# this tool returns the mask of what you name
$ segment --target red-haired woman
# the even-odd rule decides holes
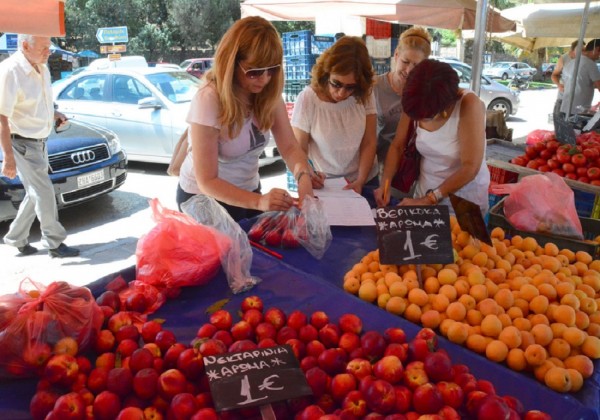
[[[429,205],[446,204],[453,211],[448,199],[448,194],[453,193],[479,205],[483,215],[488,211],[488,191],[490,176],[485,160],[486,139],[485,134],[485,107],[482,101],[471,91],[459,88],[459,77],[449,64],[427,59],[418,64],[410,74],[405,85],[402,100],[403,112],[396,135],[388,153],[384,168],[381,185],[390,182],[396,173],[405,146],[409,125],[416,121],[416,146],[421,155],[420,172],[413,198],[404,198],[399,205]],[[387,205],[390,197],[382,197],[381,187],[375,194],[378,205]]]

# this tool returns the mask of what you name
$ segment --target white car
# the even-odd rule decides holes
[[[481,76],[480,97],[488,110],[501,110],[504,114],[505,119],[512,115],[516,114],[519,106],[520,100],[518,91],[514,91],[503,85],[485,76]],[[440,61],[445,62],[452,66],[459,76],[459,86],[462,88],[470,88],[471,81],[472,69],[468,64],[451,59],[437,59]]]
[[[53,95],[59,111],[64,113],[70,119],[87,122],[110,129],[117,134],[129,160],[156,163],[169,163],[176,143],[188,125],[185,120],[187,116],[191,100],[200,84],[200,80],[184,71],[163,67],[119,67],[97,70],[88,70],[66,80],[53,83]],[[281,158],[273,141],[267,147],[259,165],[267,165]]]
[[[512,78],[516,75],[520,77],[532,77],[537,73],[537,69],[534,68],[523,62],[496,62],[483,70],[483,75],[493,78],[497,78],[505,80]]]

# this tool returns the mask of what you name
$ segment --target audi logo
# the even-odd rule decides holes
[[[83,163],[90,162],[95,160],[95,154],[93,151],[89,150],[84,150],[86,151],[79,151],[71,154],[71,158],[74,163],[78,165]]]

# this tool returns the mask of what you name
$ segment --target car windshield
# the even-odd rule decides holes
[[[183,69],[187,68],[191,63],[191,60],[186,60],[181,63],[180,64],[179,66]]]
[[[146,75],[146,79],[152,84],[172,102],[177,103],[190,102],[199,85],[199,80],[196,78],[184,72],[166,72],[164,73],[155,73]]]
[[[491,67],[498,68],[504,68],[509,67],[510,63],[505,63],[499,62],[501,63],[496,63]]]

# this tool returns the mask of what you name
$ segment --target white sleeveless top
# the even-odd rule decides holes
[[[457,102],[451,115],[444,125],[432,132],[417,126],[416,148],[421,153],[420,172],[415,192],[415,197],[423,197],[428,189],[435,189],[440,185],[450,176],[458,170],[461,164],[460,155],[460,146],[458,138],[458,129],[462,99],[473,92],[465,90],[462,96]],[[454,193],[480,206],[483,216],[487,213],[489,205],[488,192],[490,180],[490,174],[485,159],[485,144],[484,142],[484,155],[479,172],[474,179]],[[441,203],[448,206],[451,214],[455,213],[447,196]],[[485,142],[485,135],[483,137]]]

